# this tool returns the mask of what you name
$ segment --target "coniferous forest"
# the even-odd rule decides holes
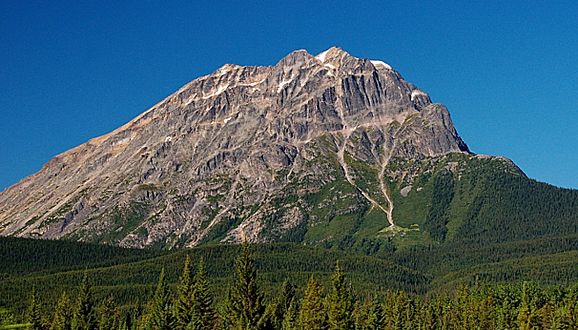
[[[26,292],[25,307],[20,315],[10,314],[5,308],[0,316],[4,329],[26,328],[31,329],[285,329],[578,329],[578,283],[571,285],[541,286],[534,282],[521,282],[497,285],[487,285],[476,283],[469,285],[458,285],[451,290],[435,291],[420,295],[408,290],[392,289],[359,292],[350,280],[341,260],[336,262],[326,282],[317,274],[310,274],[303,284],[297,285],[287,278],[274,287],[264,287],[255,257],[255,247],[245,244],[237,251],[229,284],[219,290],[207,270],[204,258],[185,253],[175,283],[169,283],[164,266],[157,275],[157,282],[146,298],[133,304],[119,303],[113,293],[97,297],[93,285],[97,280],[84,271],[79,285],[70,292],[62,291],[54,304],[35,287]],[[224,289],[226,294],[215,294]]]

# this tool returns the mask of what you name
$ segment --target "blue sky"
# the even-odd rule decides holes
[[[35,172],[53,156],[122,125],[194,78],[211,72],[225,63],[248,65],[272,65],[292,50],[303,49],[316,54],[335,44],[358,57],[380,59],[390,64],[407,79],[429,93],[433,100],[448,105],[458,131],[474,152],[505,156],[515,161],[530,177],[560,186],[578,189],[578,1],[317,1],[240,1],[120,1],[116,2],[64,1],[1,1],[0,6],[0,175],[0,190]]]

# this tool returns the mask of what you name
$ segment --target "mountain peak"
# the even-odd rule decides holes
[[[272,241],[305,224],[312,205],[307,204],[304,195],[316,193],[337,181],[360,192],[360,197],[385,216],[383,226],[394,226],[393,201],[387,191],[386,177],[391,176],[390,160],[420,160],[456,152],[467,152],[467,147],[458,135],[445,106],[432,103],[427,95],[382,62],[357,58],[335,46],[315,56],[303,50],[292,51],[274,66],[244,66],[226,64],[211,74],[195,79],[127,124],[114,131],[68,151],[49,162],[37,173],[0,194],[0,234],[52,238],[68,238],[137,247],[159,244],[166,247],[195,245],[208,241],[234,242],[244,237],[251,241]],[[363,164],[374,183],[370,190],[360,183],[353,164]],[[297,202],[283,206],[283,213],[275,203],[286,194],[292,194]]]
[[[322,52],[314,57],[323,63],[327,60],[336,57],[340,57],[351,56],[350,54],[341,48],[340,48],[336,46],[333,46],[328,49]]]

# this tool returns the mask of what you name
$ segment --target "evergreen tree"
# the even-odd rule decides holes
[[[367,330],[378,330],[384,328],[385,319],[383,309],[380,302],[375,297],[370,303],[367,318]]]
[[[299,307],[295,298],[293,298],[290,303],[288,308],[284,316],[283,317],[282,325],[281,325],[280,329],[285,330],[294,330],[298,329],[299,321]]]
[[[139,330],[149,330],[153,329],[152,318],[152,313],[155,305],[154,304],[154,298],[153,298],[144,305],[141,309],[141,313],[137,314],[135,327]]]
[[[56,310],[55,310],[51,325],[49,330],[71,330],[71,320],[70,305],[68,295],[64,292],[63,292],[57,304]]]
[[[316,330],[320,330],[327,329],[327,317],[325,307],[323,301],[323,289],[314,276],[311,276],[308,281],[304,294],[303,301],[301,305],[300,318],[300,325],[303,329]]]
[[[27,316],[27,320],[30,325],[30,330],[41,330],[45,328],[42,319],[40,310],[40,306],[37,300],[37,295],[35,287],[33,287],[30,300]]]
[[[367,322],[370,302],[363,302],[356,300],[354,304],[353,312],[352,316],[354,321],[354,325],[355,329],[360,330],[364,330],[368,328]]]
[[[347,284],[339,262],[336,265],[335,271],[332,278],[332,289],[328,299],[328,321],[330,329],[339,330],[345,330],[354,329],[354,321],[352,316],[353,308],[353,299],[351,291]]]
[[[233,296],[230,287],[228,291],[226,297],[222,303],[218,305],[218,312],[221,329],[235,329],[236,319],[234,316],[233,307],[235,303],[233,300]]]
[[[133,330],[133,326],[134,322],[133,321],[133,317],[131,313],[129,312],[130,313],[126,313],[119,318],[120,320],[117,330]]]
[[[527,330],[540,329],[539,325],[541,321],[539,315],[536,310],[537,308],[535,300],[537,287],[533,283],[524,282],[522,286],[521,299],[521,304],[518,312],[517,323],[520,330]]]
[[[191,260],[188,254],[185,259],[183,270],[180,277],[178,288],[178,295],[176,303],[175,314],[176,322],[175,329],[180,330],[186,329],[191,322],[194,302],[193,291],[193,281],[191,273]]]
[[[216,319],[216,313],[213,307],[213,299],[210,290],[208,276],[206,272],[204,260],[200,259],[197,272],[194,278],[193,294],[192,317],[188,329],[193,330],[211,329],[215,327]]]
[[[230,317],[233,328],[241,330],[250,330],[263,328],[265,323],[265,306],[263,303],[263,296],[259,289],[257,281],[257,272],[254,260],[251,255],[250,247],[247,243],[243,243],[242,252],[236,262],[236,276],[229,303],[228,309],[231,313]]]
[[[269,314],[271,322],[272,327],[276,329],[281,329],[285,316],[288,311],[293,300],[295,295],[295,289],[293,285],[289,282],[285,280],[282,285],[280,293],[275,300],[271,305]]]
[[[107,330],[114,329],[118,328],[117,312],[114,301],[112,295],[109,295],[102,303],[98,311],[98,330]]]
[[[72,321],[72,329],[77,330],[92,330],[97,329],[97,325],[93,303],[92,297],[91,288],[88,282],[88,275],[85,271],[83,278],[79,291]]]
[[[152,330],[170,330],[175,328],[175,320],[172,311],[170,292],[165,279],[165,271],[163,267],[160,274],[152,305],[152,310],[149,323]]]
[[[496,306],[495,315],[495,321],[497,328],[502,329],[514,329],[516,326],[516,312],[520,303],[519,296],[511,285],[505,286],[499,286],[496,291],[496,300],[500,303]]]

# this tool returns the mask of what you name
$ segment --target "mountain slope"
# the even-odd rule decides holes
[[[292,52],[273,67],[248,67],[225,65],[213,74],[196,79],[121,128],[57,156],[37,173],[0,193],[0,234],[7,235],[73,239],[136,247],[151,246],[189,246],[211,241],[233,242],[243,239],[262,242],[280,240],[302,239],[315,225],[311,218],[326,212],[334,212],[333,223],[348,224],[349,215],[367,209],[375,213],[370,236],[385,228],[395,231],[394,204],[387,182],[389,162],[395,158],[420,160],[444,155],[452,152],[467,153],[467,146],[459,137],[444,106],[432,103],[427,94],[404,80],[399,73],[383,62],[355,58],[337,47],[315,56],[302,51]],[[323,242],[332,236],[311,230],[311,240]]]
[[[402,78],[400,74],[383,62],[356,58],[336,47],[314,56],[304,51],[293,51],[273,67],[245,67],[227,64],[208,76],[198,78],[124,126],[55,157],[38,172],[0,194],[0,235],[67,239],[134,247],[181,247],[246,240],[254,242],[295,242],[384,256],[405,248],[438,246],[444,251],[547,238],[566,237],[578,234],[578,191],[561,189],[529,179],[515,164],[504,158],[471,154],[457,133],[445,106],[431,102],[427,94]]]

